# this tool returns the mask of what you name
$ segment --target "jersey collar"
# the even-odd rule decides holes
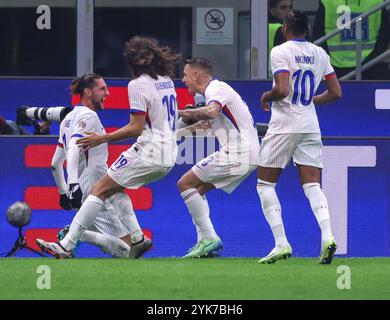
[[[304,38],[294,38],[289,41],[302,42],[306,42],[308,41]]]
[[[212,81],[217,80],[219,80],[215,77],[213,77],[208,83],[205,89],[206,92],[206,90]]]

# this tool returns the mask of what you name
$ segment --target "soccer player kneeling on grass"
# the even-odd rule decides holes
[[[107,170],[108,149],[106,143],[90,150],[84,150],[75,143],[80,137],[84,137],[87,130],[104,134],[105,132],[96,111],[104,109],[104,101],[109,94],[106,83],[102,77],[96,74],[90,73],[77,78],[72,83],[71,89],[73,95],[80,95],[80,103],[75,106],[72,112],[68,113],[61,123],[58,144],[52,160],[52,172],[60,194],[60,205],[64,210],[79,209],[91,191],[92,185],[101,179]],[[144,237],[135,215],[131,201],[125,193],[119,191],[117,194],[109,198],[102,207],[92,225],[80,236],[80,241],[90,243],[99,247],[104,252],[116,257],[133,257],[135,250],[131,251],[132,244],[136,246]],[[58,233],[58,239],[62,240],[70,228],[66,227]],[[67,182],[65,181],[63,165],[66,159]],[[38,244],[44,248],[44,240],[37,240]]]
[[[320,182],[322,163],[322,144],[320,130],[315,108],[315,104],[323,104],[339,99],[342,93],[341,88],[330,62],[329,57],[323,49],[305,40],[309,27],[307,18],[301,11],[291,11],[285,19],[283,29],[287,42],[279,46],[274,47],[271,52],[271,62],[274,79],[273,89],[263,94],[261,100],[263,111],[272,111],[268,130],[262,141],[260,156],[260,166],[258,172],[258,184],[257,188],[265,217],[272,230],[275,240],[275,248],[265,257],[261,259],[259,263],[270,263],[292,256],[292,249],[286,237],[281,214],[281,206],[275,190],[277,182],[282,171],[292,158],[297,167],[304,192],[310,204],[321,230],[321,243],[320,264],[327,264],[331,262],[337,246],[332,234],[327,200],[320,186]],[[323,78],[328,89],[323,94],[313,96]]]
[[[193,121],[197,123],[180,130],[180,135],[185,129],[195,134],[198,129],[212,129],[220,144],[220,150],[209,156],[192,167],[178,182],[178,187],[182,197],[191,215],[197,231],[197,243],[188,252],[185,258],[196,258],[214,256],[222,247],[222,241],[216,233],[210,218],[209,206],[205,194],[216,187],[230,193],[247,177],[257,168],[260,148],[258,136],[252,117],[246,104],[237,92],[226,83],[213,78],[212,66],[208,60],[204,58],[188,59],[184,68],[183,82],[188,88],[191,95],[199,93],[205,96],[206,106],[194,109],[179,110],[179,114],[186,122]]]
[[[87,137],[79,139],[77,143],[88,150],[109,142],[138,137],[137,142],[120,156],[107,172],[93,187],[91,193],[84,202],[77,214],[73,220],[68,233],[64,239],[57,243],[42,242],[41,247],[50,251],[59,257],[68,257],[84,233],[94,222],[106,199],[121,192],[126,188],[131,189],[136,189],[144,185],[163,178],[173,168],[177,155],[177,147],[175,126],[177,114],[176,94],[173,82],[170,77],[174,74],[175,65],[179,63],[181,58],[180,54],[173,53],[168,47],[160,47],[155,39],[137,36],[130,39],[126,44],[124,55],[125,60],[134,78],[128,85],[131,110],[130,123],[117,131],[107,134],[90,133]],[[142,253],[150,249],[151,242],[144,238],[136,245],[132,245],[132,249]]]

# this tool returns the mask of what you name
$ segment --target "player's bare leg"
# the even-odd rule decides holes
[[[326,197],[323,192],[320,185],[321,173],[321,169],[313,166],[297,165],[301,183],[305,194],[308,199],[321,231],[321,245],[320,264],[330,264],[337,247],[335,240],[332,234],[328,204]]]
[[[185,203],[192,217],[194,223],[200,235],[198,235],[198,241],[195,246],[190,249],[185,258],[195,258],[208,257],[214,255],[215,253],[223,248],[222,242],[216,233],[210,219],[210,211],[205,194],[209,191],[215,188],[215,186],[211,184],[203,182],[196,176],[192,170],[190,170],[185,174],[184,174],[178,182],[178,188]]]
[[[264,215],[272,231],[275,242],[275,246],[267,256],[259,260],[260,263],[273,263],[279,260],[289,258],[292,254],[292,249],[286,237],[281,212],[281,206],[275,190],[276,185],[282,171],[282,168],[272,168],[258,167],[258,180],[257,189],[261,203]]]

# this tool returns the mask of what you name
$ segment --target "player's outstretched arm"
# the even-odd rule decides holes
[[[336,75],[332,76],[327,78],[326,77],[325,82],[327,89],[322,94],[314,96],[313,101],[315,105],[328,103],[339,99],[342,97],[342,90],[339,82]]]
[[[200,131],[204,132],[206,130],[211,128],[211,125],[209,121],[207,120],[202,120],[192,125],[187,126],[178,130],[177,133],[177,137],[179,138],[183,136],[192,135],[197,133]]]
[[[205,107],[201,107],[196,109],[191,109],[179,110],[178,113],[179,117],[182,117],[185,121],[187,120],[194,121],[209,120],[214,118],[217,117],[221,109],[221,107],[218,103],[212,102]]]
[[[87,149],[95,147],[101,144],[116,141],[118,141],[134,137],[137,137],[141,135],[143,131],[145,123],[145,114],[141,114],[133,113],[131,116],[130,123],[127,125],[109,134],[101,135],[95,133],[89,132],[85,133],[89,135],[81,139],[77,140],[77,144]]]

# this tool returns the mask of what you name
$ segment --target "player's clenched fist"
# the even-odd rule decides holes
[[[69,187],[69,197],[71,205],[73,209],[79,209],[81,206],[82,197],[83,195],[79,184],[77,183],[75,184],[70,184]]]
[[[268,100],[268,92],[267,92],[263,94],[261,98],[261,106],[263,110],[267,112],[270,111],[270,104]]]
[[[69,197],[65,194],[60,194],[60,197],[59,204],[61,208],[68,211],[72,209],[71,203]]]

